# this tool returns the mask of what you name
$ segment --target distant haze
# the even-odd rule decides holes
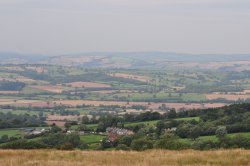
[[[216,53],[229,54],[233,54],[237,53],[242,54],[250,53],[250,0],[0,0],[0,51],[9,52],[48,54],[54,55],[72,53],[94,51],[164,51],[181,52],[199,54],[212,54]]]

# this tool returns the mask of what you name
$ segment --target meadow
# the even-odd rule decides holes
[[[250,164],[250,150],[234,149],[232,150],[220,150],[200,151],[188,150],[178,151],[156,150],[151,150],[142,152],[128,151],[69,151],[47,150],[0,150],[0,161],[1,165],[8,166],[21,165],[28,166],[32,165],[41,166],[53,166],[57,165],[64,166],[97,166],[101,165],[106,166],[149,166],[153,165],[162,166],[176,166],[191,165],[224,166],[243,166]]]

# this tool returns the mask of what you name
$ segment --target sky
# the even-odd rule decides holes
[[[0,0],[0,52],[7,52],[31,53],[48,54],[58,54],[75,53],[97,51],[103,52],[110,51],[159,51],[202,54],[233,54],[240,53],[245,54],[250,53],[250,0]]]

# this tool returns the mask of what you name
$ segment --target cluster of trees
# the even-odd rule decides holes
[[[29,127],[36,127],[45,125],[44,121],[37,116],[36,115],[22,114],[19,115],[13,114],[10,112],[6,113],[0,113],[0,129],[9,128]]]
[[[0,90],[3,91],[18,91],[22,90],[25,86],[25,83],[21,82],[4,81],[3,81],[0,81]]]
[[[101,117],[98,121],[98,126],[96,131],[98,132],[102,132],[106,131],[106,128],[109,127],[117,127],[124,128],[124,124],[127,122],[141,122],[145,121],[158,120],[166,118],[169,115],[174,111],[176,115],[176,112],[173,110],[163,115],[157,112],[151,112],[147,111],[147,112],[136,115],[130,114],[126,114],[122,117],[120,117],[109,115]]]
[[[61,109],[59,110],[53,109],[51,112],[52,115],[57,114],[64,116],[72,115],[76,115],[79,116],[80,114],[80,112],[75,110],[76,111]]]
[[[0,137],[0,144],[3,143],[9,142],[10,141],[14,141],[18,139],[19,138],[13,137],[9,137],[8,135],[4,135]]]
[[[142,150],[154,148],[170,149],[174,150],[191,148],[196,149],[203,150],[219,148],[243,148],[250,149],[250,138],[240,134],[234,134],[234,136],[228,136],[228,133],[250,132],[250,120],[249,122],[250,114],[250,104],[236,104],[238,105],[233,105],[215,109],[197,110],[178,112],[172,111],[171,116],[165,116],[165,118],[158,121],[156,127],[152,127],[140,124],[131,126],[126,128],[134,131],[136,133],[131,136],[125,136],[113,142],[104,139],[102,143],[102,149],[113,147],[117,149],[130,150]],[[174,120],[178,117],[188,117],[192,116],[199,116],[201,120]],[[216,138],[208,140],[198,138],[201,136],[207,136],[212,134]]]
[[[107,127],[112,127],[125,128],[133,131],[134,135],[124,136],[114,141],[110,141],[108,138],[104,138],[101,143],[101,149],[105,149],[111,147],[122,150],[137,150],[139,151],[147,149],[156,148],[176,150],[190,148],[203,150],[207,149],[224,148],[250,148],[250,138],[242,135],[229,136],[228,133],[250,132],[250,104],[237,104],[214,109],[195,110],[176,112],[175,110],[171,110],[162,115],[156,112],[147,112],[136,115],[127,114],[122,117],[108,115],[98,118],[90,119],[86,116],[82,116],[82,124],[78,127],[77,131],[93,131],[84,124],[98,123],[96,131],[99,132],[105,132]],[[40,136],[41,139],[34,141],[29,140],[7,141],[11,139],[5,137],[1,139],[4,143],[4,139],[8,143],[2,148],[47,148],[72,149],[76,148],[83,149],[87,148],[87,145],[81,141],[78,134],[66,134],[65,131],[70,127],[66,126],[66,130],[64,131],[57,127],[53,126],[50,132]],[[16,123],[17,117],[22,118],[17,122],[21,122],[22,126],[27,125],[26,121],[30,122],[32,117],[39,121],[39,118],[35,116],[6,114],[0,114],[0,125],[4,119]],[[125,125],[125,123],[132,122],[146,122],[153,120],[157,120],[156,126],[139,123],[138,125]],[[216,139],[201,139],[200,136],[211,136],[212,134]],[[199,117],[199,119],[195,118],[190,118],[185,120],[175,119],[178,118],[184,118],[187,117]]]
[[[175,127],[176,129],[175,134],[182,138],[195,138],[200,136],[215,135],[216,130],[218,126],[225,126],[228,132],[228,133],[249,132],[250,130],[250,104],[236,104],[234,105],[227,106],[220,108],[212,109],[196,110],[182,111],[177,113],[173,113],[173,116],[168,116],[166,121],[162,122],[162,128],[166,129],[167,128],[171,128]],[[195,119],[187,121],[176,121],[173,119],[178,117],[182,118],[185,117],[199,117],[199,121],[195,120]]]
[[[173,132],[168,132],[157,136],[157,128],[155,131],[153,128],[149,129],[141,128],[135,135],[129,136],[124,136],[113,142],[108,141],[108,139],[103,139],[101,146],[102,149],[110,148],[112,147],[118,150],[135,150],[139,151],[156,148],[157,149],[166,149],[173,150],[190,149],[205,150],[223,148],[241,148],[250,149],[250,138],[246,136],[240,134],[230,137],[227,134],[226,127],[221,126],[216,129],[216,140],[208,140],[196,139],[192,141],[185,141],[179,137]]]
[[[79,149],[85,149],[89,146],[81,140],[79,135],[76,133],[67,134],[67,133],[58,127],[54,126],[53,126],[50,131],[43,134],[40,138],[41,139],[34,140],[24,139],[26,138],[13,140],[8,139],[8,141],[5,135],[4,139],[6,143],[1,145],[0,148],[5,149],[42,149],[40,148],[46,149],[44,148],[49,149],[54,148],[64,150],[72,150],[76,148]]]
[[[64,83],[74,82],[81,81],[86,81],[93,82],[91,81],[108,82],[116,82],[124,84],[129,83],[129,84],[144,85],[145,83],[143,82],[131,79],[108,76],[105,72],[96,70],[92,70],[82,74],[76,75],[69,75],[66,73],[65,73],[61,75],[57,75],[55,76],[48,72],[46,73],[38,73],[35,71],[28,70],[24,72],[15,72],[23,76],[37,80],[42,80],[47,81],[53,84]]]

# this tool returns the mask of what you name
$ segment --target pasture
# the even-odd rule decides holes
[[[76,88],[106,88],[111,87],[111,85],[99,83],[91,82],[71,82],[73,83],[68,83],[65,85],[70,86]]]
[[[155,120],[151,121],[147,121],[141,122],[137,122],[125,123],[125,127],[133,126],[140,125],[144,125],[150,127],[154,127],[159,120]]]
[[[186,118],[178,118],[174,120],[181,121],[188,121],[192,120],[199,121],[200,119],[200,117],[190,117]]]
[[[18,129],[1,129],[0,132],[0,137],[4,136],[2,135],[7,135],[8,137],[12,137],[21,136],[22,135],[22,131]]]
[[[86,143],[88,144],[99,143],[100,143],[101,140],[105,137],[107,137],[103,135],[91,134],[88,134],[80,136],[80,139]]]
[[[22,165],[34,165],[43,166],[41,165],[52,166],[56,165],[65,166],[97,166],[101,165],[108,166],[129,166],[133,165],[138,166],[152,166],[150,165],[164,166],[168,165],[171,166],[196,165],[219,166],[225,166],[232,165],[237,166],[250,164],[250,160],[249,158],[250,154],[250,150],[235,149],[231,150],[219,150],[201,151],[187,150],[179,151],[157,150],[151,150],[142,152],[128,151],[130,152],[122,151],[69,151],[47,150],[0,150],[0,160],[1,164],[5,166]]]

